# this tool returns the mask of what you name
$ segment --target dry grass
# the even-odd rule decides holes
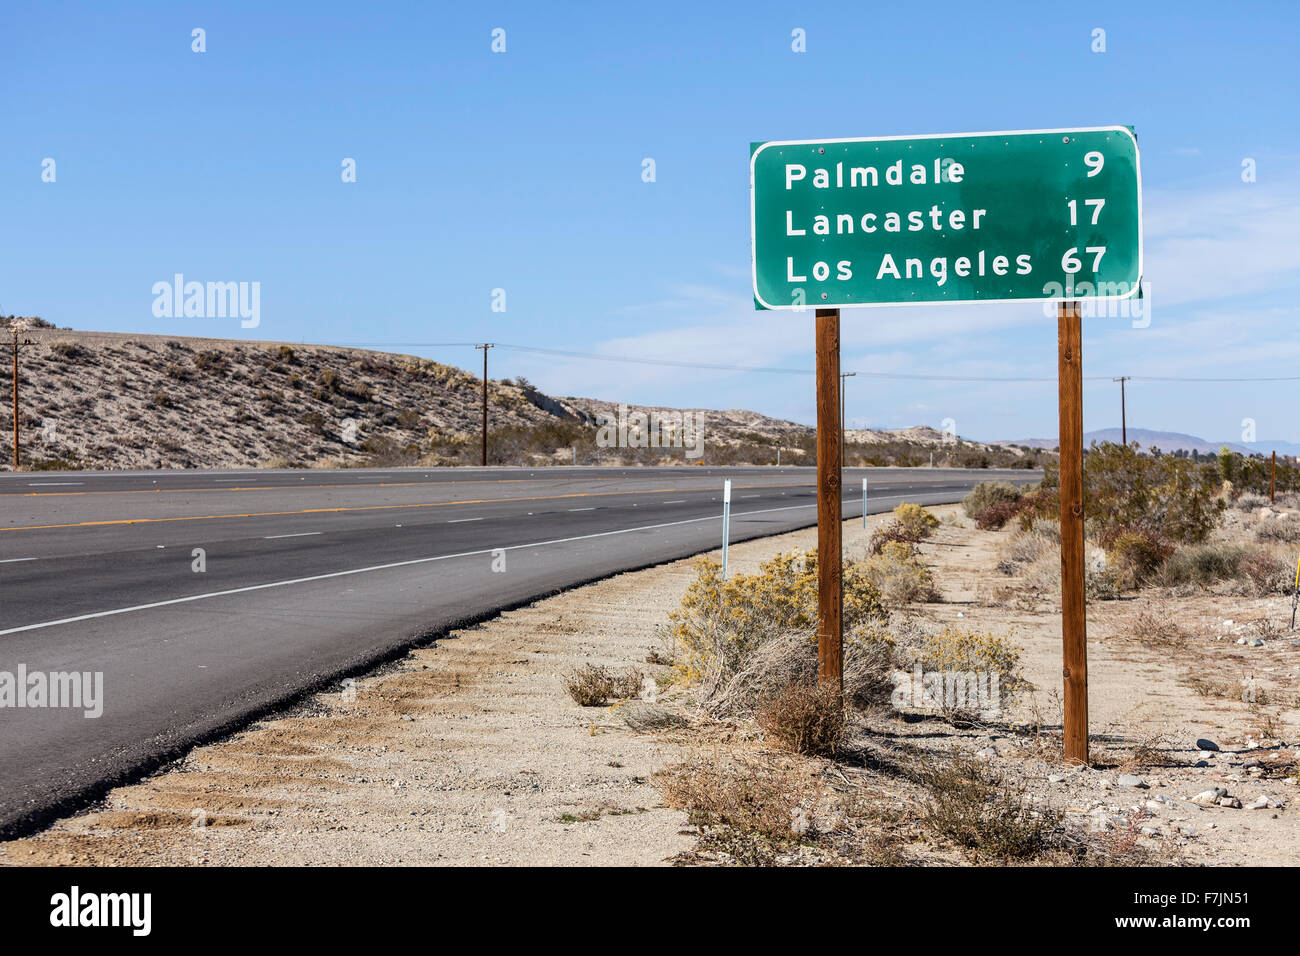
[[[843,697],[837,687],[829,685],[794,681],[764,699],[758,708],[757,721],[768,738],[797,753],[816,756],[833,757],[841,751],[845,743],[848,728]]]
[[[764,701],[792,685],[814,683],[818,670],[816,634],[805,632],[787,632],[768,639],[748,654],[739,669],[727,679],[707,686],[701,694],[702,708],[712,717],[719,718],[752,715]],[[886,705],[893,687],[893,645],[885,638],[854,636],[844,642],[843,687],[845,703],[860,711],[871,711]]]
[[[864,566],[864,574],[867,582],[879,592],[887,605],[894,607],[906,604],[930,602],[936,601],[939,596],[929,569],[920,562],[912,545],[903,541],[889,541],[884,544],[878,553],[867,559]]]
[[[793,766],[760,762],[725,753],[696,753],[654,775],[667,806],[685,811],[689,823],[706,831],[709,847],[722,850],[739,863],[753,865],[771,864],[778,854],[806,838],[812,830],[811,820],[820,800],[819,788],[807,773]]]
[[[1189,634],[1175,621],[1169,606],[1162,604],[1143,606],[1131,616],[1126,632],[1128,636],[1145,646],[1152,647],[1185,647]]]
[[[574,701],[584,707],[601,706],[611,699],[623,700],[635,698],[639,695],[644,679],[642,672],[632,667],[618,674],[600,666],[587,664],[564,677],[565,690]]]
[[[1063,814],[1049,808],[1034,808],[1027,803],[1025,787],[998,774],[975,758],[954,754],[949,760],[931,762],[921,767],[919,777],[929,794],[923,820],[928,830],[979,856],[1005,860],[1024,860],[1061,852]]]
[[[868,551],[869,555],[879,555],[888,544],[902,544],[911,545],[917,543],[921,537],[898,521],[893,521],[876,529],[869,538]]]

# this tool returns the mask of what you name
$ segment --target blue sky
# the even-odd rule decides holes
[[[1085,322],[1085,374],[1184,377],[1299,375],[1300,123],[1296,123],[1300,16],[1294,3],[1252,4],[881,4],[20,3],[7,2],[0,13],[3,229],[0,309],[79,328],[333,343],[496,342],[653,359],[811,369],[812,315],[754,311],[749,279],[748,152],[750,141],[1127,124],[1136,127],[1142,154],[1150,326],[1104,317]],[[844,311],[844,370],[982,377],[1055,376],[1055,323],[1033,304]],[[812,376],[716,371],[559,358],[503,348],[492,352],[492,377],[524,375],[549,392],[685,407],[749,408],[810,423],[815,418]],[[866,378],[850,382],[848,417],[860,425],[901,426],[955,419],[960,434],[985,439],[1055,435],[1054,383],[931,382]],[[1243,418],[1256,420],[1259,438],[1300,440],[1300,383],[1131,382],[1128,423],[1239,441]],[[152,285],[181,272],[190,280],[260,282],[261,326],[244,330],[237,319],[155,318]],[[1085,428],[1118,425],[1118,385],[1086,383]],[[408,350],[474,370],[479,354],[462,346]],[[343,158],[356,159],[357,182],[340,181]],[[206,53],[191,52],[193,28],[206,30]],[[492,29],[506,30],[506,53],[492,53]],[[806,31],[807,53],[791,51],[793,29]],[[1256,160],[1257,181],[1242,182],[1242,159]],[[56,182],[41,182],[43,159],[56,160]],[[1106,30],[1106,52],[1091,51],[1093,29]],[[491,311],[494,288],[506,290],[506,312]],[[656,160],[656,182],[641,181],[645,157]]]

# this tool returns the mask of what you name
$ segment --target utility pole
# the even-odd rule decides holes
[[[487,445],[488,439],[488,379],[487,368],[488,350],[495,346],[489,342],[474,348],[483,350],[482,406],[482,466],[486,467],[488,463]]]
[[[1121,411],[1122,433],[1122,443],[1127,447],[1126,428],[1126,414],[1125,383],[1132,377],[1128,376],[1121,376],[1123,377],[1113,378],[1112,381],[1118,381],[1121,385]]]
[[[845,428],[845,380],[849,377],[855,377],[857,373],[840,373],[840,435],[841,469],[845,468],[845,440],[844,436]]]
[[[19,335],[27,330],[27,325],[21,320],[16,318],[11,321],[8,331],[12,334],[12,345],[13,377],[12,381],[13,395],[13,470],[18,472],[20,457],[19,388],[19,352],[21,348],[33,344],[29,338],[19,343]]]

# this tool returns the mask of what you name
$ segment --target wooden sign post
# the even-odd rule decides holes
[[[1061,544],[1061,595],[1064,695],[1064,757],[1067,762],[1086,764],[1088,760],[1088,714],[1085,591],[1084,584],[1084,520],[1082,466],[1083,440],[1082,409],[1081,318],[1078,300],[1059,302],[1058,308],[1060,540]]]
[[[842,692],[842,494],[840,410],[840,309],[817,309],[816,314],[816,374],[818,514],[818,682],[831,684]]]
[[[1126,299],[1139,295],[1143,270],[1140,165],[1136,134],[1127,126],[1096,127],[884,137],[755,142],[750,147],[752,293],[757,309],[816,311],[819,613],[819,679],[842,687],[842,388],[839,358],[840,308],[986,302],[1057,302],[1059,325],[1060,446],[1065,757],[1072,762],[1088,761],[1082,457],[1081,299]]]

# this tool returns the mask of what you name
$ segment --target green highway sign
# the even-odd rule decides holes
[[[1116,127],[759,143],[751,146],[751,223],[754,299],[760,309],[796,309],[957,302],[1124,298],[1138,293],[1142,276],[1140,161],[1136,139],[1129,127]]]

